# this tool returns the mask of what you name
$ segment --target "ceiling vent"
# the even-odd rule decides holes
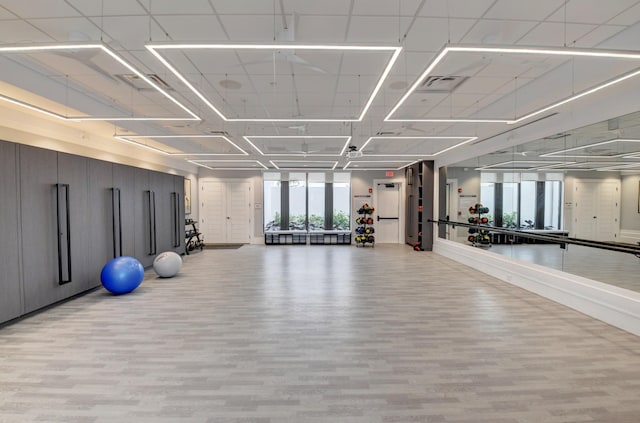
[[[415,91],[417,93],[451,93],[469,78],[466,76],[428,76],[418,87]]]
[[[127,84],[138,91],[156,91],[148,83],[141,79],[138,75],[134,74],[116,74],[115,77]],[[145,76],[161,88],[165,90],[172,90],[172,87],[156,74],[148,74]]]
[[[556,133],[558,134],[551,135],[544,138],[545,139],[549,140],[553,140],[562,138],[567,137],[571,135],[570,133]]]
[[[400,135],[400,132],[392,131],[380,131],[376,133],[376,136],[382,137],[389,136],[396,136]]]

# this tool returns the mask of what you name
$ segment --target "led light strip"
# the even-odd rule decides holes
[[[254,170],[259,168],[253,167],[214,167],[208,166],[202,163],[231,163],[229,162],[238,163],[256,163],[260,165],[263,169],[270,169],[258,160],[187,160],[189,163],[212,170]]]
[[[525,161],[508,161],[497,163],[490,165],[486,165],[482,167],[476,168],[476,170],[511,170],[533,170],[545,168],[550,167],[554,165],[561,165],[568,164],[564,162],[540,161],[534,160],[529,160]],[[496,167],[511,164],[516,164],[519,163],[531,163],[538,164],[536,163],[545,164],[548,166],[533,166],[529,168],[516,169],[514,168],[507,168],[495,169]]]
[[[404,168],[412,165],[418,162],[420,160],[415,160],[410,162],[404,161],[397,161],[394,160],[390,161],[349,161],[343,168],[344,171],[353,163],[404,163],[403,165],[393,169],[396,170],[400,170]],[[350,170],[388,170],[388,167],[378,168],[360,168],[354,167]]]
[[[156,90],[173,103],[188,114],[191,117],[179,118],[167,118],[155,117],[143,118],[121,117],[84,117],[80,116],[68,117],[25,102],[0,95],[0,99],[50,116],[69,121],[90,121],[94,120],[111,121],[162,121],[179,120],[183,121],[194,120],[201,120],[197,115],[160,87],[145,75],[128,63],[110,48],[103,44],[87,43],[85,44],[62,44],[19,46],[0,46],[0,54],[5,53],[21,53],[55,51],[65,50],[98,49],[107,54],[127,69]]]
[[[623,142],[640,143],[640,139],[624,139],[616,138],[618,139],[609,140],[575,147],[567,149],[560,150],[549,153],[542,154],[540,157],[555,157],[559,155],[571,157],[590,158],[612,158],[640,154],[640,152],[623,153],[615,155],[598,156],[588,155],[572,155],[562,154],[573,151],[582,150],[590,147],[604,145],[613,143],[618,142]]]
[[[463,140],[462,142],[448,147],[435,153],[429,154],[372,154],[368,153],[365,155],[372,157],[390,156],[399,157],[434,157],[447,151],[474,141],[478,139],[478,137],[449,137],[445,136],[441,137],[432,137],[426,136],[422,137],[418,136],[412,137],[413,136],[397,137],[372,136],[366,141],[360,149],[360,151],[364,151],[365,147],[374,139],[386,139],[393,140],[397,139],[432,140]]]
[[[337,156],[342,156],[352,138],[351,136],[243,136],[244,139],[257,151],[263,156],[320,156],[324,157]],[[287,153],[283,154],[271,153],[265,153],[252,142],[251,139],[343,139],[346,138],[346,141],[340,153],[338,154],[316,154],[310,153],[306,154],[302,153]]]
[[[149,44],[144,46],[167,68],[201,100],[223,120],[231,122],[358,122],[362,121],[400,54],[403,47],[378,46],[336,45],[306,45],[284,44]],[[238,118],[228,118],[198,90],[165,58],[160,54],[158,50],[189,50],[191,49],[224,50],[310,50],[333,51],[369,51],[392,52],[392,55],[365,106],[358,118],[339,119],[325,118],[316,119],[282,118],[273,119],[267,118],[254,119]]]
[[[512,54],[547,55],[578,57],[614,58],[640,60],[640,53],[618,51],[556,48],[515,48],[460,46],[448,46],[441,50],[438,54],[411,86],[386,116],[384,121],[392,122],[471,123],[496,123],[515,124],[596,92],[633,77],[640,75],[640,70],[631,72],[607,82],[537,110],[515,119],[457,119],[453,118],[413,119],[392,119],[393,114],[398,110],[407,99],[444,58],[449,52],[493,53]]]
[[[282,163],[300,163],[300,160],[270,160],[270,162],[276,169],[281,170],[281,166],[280,168],[275,162]],[[338,164],[338,161],[304,161],[304,163],[334,163],[330,170],[335,170]],[[328,168],[320,168],[300,167],[288,168],[286,167],[282,170],[307,170],[312,169],[310,170],[317,169],[319,170],[324,169]]]
[[[249,155],[249,154],[225,136],[219,135],[140,135],[130,136],[120,135],[113,137],[119,140],[125,142],[141,147],[154,150],[154,151],[173,156],[207,156],[230,155]],[[164,139],[184,138],[187,139],[199,138],[222,139],[224,140],[241,152],[239,153],[173,153],[135,141],[137,139]]]

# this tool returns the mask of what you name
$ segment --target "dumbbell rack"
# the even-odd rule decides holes
[[[356,233],[355,239],[356,247],[361,246],[365,246],[369,243],[373,248],[375,245],[375,240],[373,222],[372,214],[374,213],[374,209],[365,203],[358,211],[359,216],[356,220],[357,227],[355,231]]]
[[[481,227],[483,225],[488,225],[489,222],[487,217],[481,215],[489,213],[489,208],[483,206],[483,205],[479,203],[469,208],[469,212],[470,216],[468,220],[470,224],[476,224],[481,228],[469,228],[468,232],[469,235],[467,240],[472,243],[472,246],[477,247],[482,247],[486,248],[491,247],[491,235],[489,230]]]

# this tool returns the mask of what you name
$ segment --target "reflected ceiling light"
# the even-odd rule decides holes
[[[609,144],[619,142],[640,143],[640,139],[624,139],[619,138],[615,139],[579,146],[547,153],[540,155],[540,157],[556,157],[559,155],[568,157],[585,158],[613,158],[617,157],[634,158],[629,156],[640,154],[640,152],[633,152],[623,153],[612,155],[583,155],[565,154],[573,151],[582,150],[591,147]]]
[[[396,137],[376,136],[372,136],[366,141],[360,149],[363,153],[365,148],[373,139],[403,140],[401,139],[416,140],[461,140],[463,141],[443,149],[435,153],[429,154],[375,154],[365,153],[366,156],[375,157],[383,156],[406,157],[434,157],[447,151],[474,141],[479,137],[436,136],[400,136]]]
[[[403,47],[350,45],[312,45],[280,44],[147,44],[145,47],[166,67],[200,99],[223,120],[231,122],[356,122],[362,121],[400,54]],[[197,89],[163,56],[158,51],[163,50],[194,50],[192,49],[207,50],[308,50],[333,51],[367,51],[392,52],[391,57],[358,118],[340,119],[323,118],[317,119],[283,118],[274,119],[264,118],[258,119],[236,118],[228,118]]]
[[[244,139],[257,151],[263,156],[322,156],[326,157],[335,156],[342,156],[346,150],[346,149],[352,138],[351,136],[294,136],[243,136]],[[252,142],[251,139],[271,139],[275,140],[284,139],[284,140],[291,139],[346,139],[342,149],[339,154],[325,154],[303,153],[286,153],[282,154],[274,153],[265,153]]]
[[[532,160],[520,161],[514,160],[510,160],[512,161],[507,161],[484,166],[476,168],[476,170],[484,170],[489,169],[493,171],[501,170],[512,171],[520,171],[524,170],[524,171],[540,169],[549,168],[554,165],[564,165],[570,162],[560,162]],[[504,166],[512,164],[521,164],[524,163],[543,164],[546,166],[536,166],[517,168],[514,166],[510,168],[505,168]]]
[[[206,156],[229,155],[250,155],[248,153],[238,146],[227,137],[220,135],[203,135],[199,134],[197,135],[118,135],[114,137],[119,140],[125,142],[141,147],[151,149],[155,151],[160,152],[166,155],[179,156]],[[190,139],[199,138],[222,139],[230,144],[241,153],[173,153],[136,141],[138,139],[176,139],[174,138]]]
[[[315,163],[327,163],[332,164],[331,170],[333,170],[337,167],[338,161],[305,161],[302,163],[305,163],[304,167],[290,167],[282,166],[286,170],[294,170],[300,169],[302,170],[310,168],[306,164]],[[277,169],[280,170],[283,163],[300,163],[300,160],[272,160],[268,161]],[[281,163],[279,167],[277,163]],[[320,170],[321,168],[315,168]],[[327,168],[322,168],[323,169]]]
[[[0,56],[4,53],[25,53],[55,51],[96,49],[102,51],[123,66],[188,114],[191,117],[179,118],[172,118],[154,117],[142,118],[120,117],[111,117],[65,116],[45,109],[38,106],[4,96],[0,96],[0,100],[7,101],[13,104],[33,110],[54,117],[65,120],[74,121],[90,121],[94,120],[109,121],[164,121],[179,120],[183,121],[194,120],[201,120],[195,113],[182,104],[143,73],[140,72],[121,57],[112,49],[101,43],[76,43],[72,44],[48,44],[24,46],[0,46]]]
[[[388,170],[391,168],[389,167],[360,167],[358,166],[363,163],[374,163],[378,164],[397,163],[401,163],[401,165],[392,170],[400,170],[411,165],[418,162],[420,160],[408,161],[387,160],[383,161],[365,161],[359,160],[357,161],[350,161],[343,167],[343,171],[349,168],[353,163],[354,170]],[[355,169],[355,167],[359,167],[358,169]]]
[[[562,48],[515,48],[493,47],[459,46],[447,46],[435,57],[423,72],[414,82],[409,89],[400,99],[383,120],[391,122],[438,122],[461,123],[498,123],[515,124],[527,119],[591,94],[633,77],[640,75],[640,70],[631,72],[587,90],[537,110],[515,119],[457,119],[453,118],[443,119],[392,119],[392,117],[407,99],[444,58],[449,52],[516,54],[579,57],[607,58],[640,60],[640,53],[611,50],[578,49]]]
[[[195,165],[206,168],[212,170],[253,170],[258,168],[256,166],[234,167],[219,166],[217,167],[209,166],[203,163],[244,163],[257,164],[265,169],[270,169],[258,160],[197,160],[193,160],[187,159],[186,161]]]

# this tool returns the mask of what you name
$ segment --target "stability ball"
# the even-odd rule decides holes
[[[100,275],[101,282],[105,289],[116,295],[125,294],[134,290],[140,285],[144,278],[144,269],[141,263],[136,258],[125,256],[111,259],[103,268]]]
[[[154,259],[153,266],[154,271],[162,278],[169,278],[174,276],[180,271],[182,264],[182,260],[180,256],[176,253],[171,251],[167,251],[160,254]]]

